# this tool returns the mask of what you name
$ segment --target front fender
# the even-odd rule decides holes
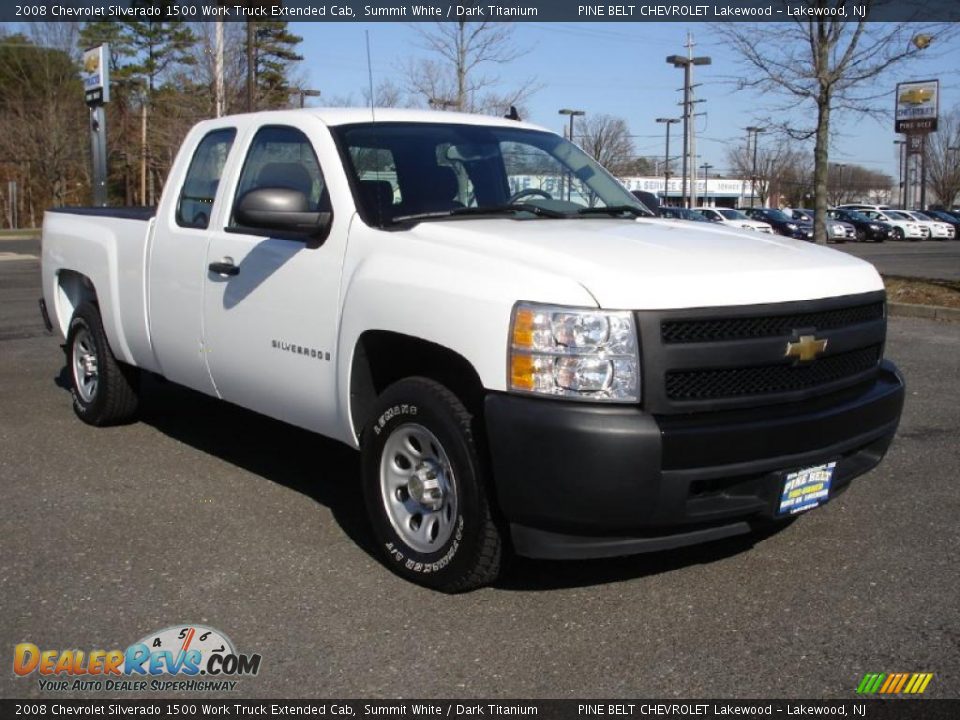
[[[351,240],[344,269],[341,297],[341,322],[338,340],[337,374],[341,407],[349,408],[350,372],[359,337],[368,330],[385,330],[418,338],[437,344],[462,356],[473,366],[485,390],[506,391],[507,338],[512,307],[519,300],[595,308],[598,303],[582,285],[571,279],[460,248],[406,240],[401,235],[362,227]]]

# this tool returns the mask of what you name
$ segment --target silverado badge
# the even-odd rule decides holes
[[[828,343],[828,339],[818,339],[812,335],[801,335],[798,341],[794,342],[788,342],[786,348],[785,357],[794,357],[800,362],[808,362],[813,360],[826,349]]]

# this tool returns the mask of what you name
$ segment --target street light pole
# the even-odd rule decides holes
[[[569,116],[569,141],[573,144],[574,136],[574,121],[575,117],[580,117],[585,116],[586,112],[578,109],[563,108],[558,111],[558,114]],[[567,201],[571,201],[572,189],[572,177],[568,171],[567,176]]]
[[[670,175],[669,165],[670,155],[670,126],[681,121],[681,118],[657,118],[655,122],[667,125],[666,126],[665,164],[664,171],[664,200],[666,200],[668,195],[668,187]]]
[[[753,153],[751,183],[751,201],[750,206],[752,209],[755,205],[756,195],[757,169],[757,158],[758,140],[759,134],[765,132],[766,128],[754,126],[748,126],[746,129],[748,133],[748,153],[749,151],[749,139],[751,134],[753,134]]]
[[[709,170],[714,166],[708,163],[705,163],[699,167],[704,170],[705,184],[703,200],[704,205],[709,206],[709,192],[708,188],[709,180]]]
[[[319,90],[311,89],[299,89],[296,91],[299,96],[299,106],[302,110],[305,106],[305,97],[318,97],[322,94]]]
[[[673,55],[666,57],[666,62],[677,68],[683,68],[684,72],[683,128],[684,132],[683,165],[683,201],[682,206],[690,208],[692,203],[688,201],[689,158],[690,148],[690,134],[692,107],[691,97],[692,83],[692,66],[697,65],[708,65],[712,63],[711,58],[706,56],[696,57],[691,56],[693,46],[692,39],[688,36],[687,48],[689,56]]]

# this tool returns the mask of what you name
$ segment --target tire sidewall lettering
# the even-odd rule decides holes
[[[379,436],[388,422],[394,418],[405,415],[410,416],[416,416],[419,411],[418,407],[414,404],[403,403],[394,405],[383,412],[376,420],[373,426],[375,434]]]

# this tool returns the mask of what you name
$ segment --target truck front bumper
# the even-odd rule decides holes
[[[754,524],[775,518],[785,472],[836,460],[830,498],[846,488],[851,480],[878,465],[896,433],[904,398],[903,378],[891,363],[884,361],[876,379],[867,384],[803,402],[741,410],[656,416],[632,406],[598,405],[490,393],[485,400],[486,424],[498,502],[510,525],[515,551],[523,556],[554,559],[606,557],[673,548],[748,532]]]

